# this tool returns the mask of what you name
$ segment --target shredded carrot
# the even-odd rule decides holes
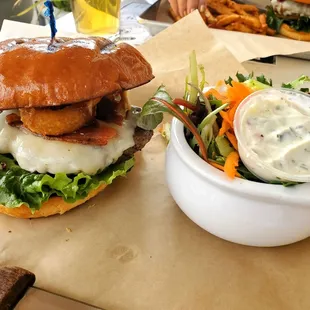
[[[229,107],[226,112],[222,111],[220,113],[221,117],[222,115],[223,120],[221,128],[219,132],[220,136],[226,133],[229,129],[233,129],[234,118],[235,116],[236,111],[239,105],[242,101],[244,99],[249,95],[251,94],[251,91],[248,87],[241,83],[234,81],[232,81],[232,86],[228,86],[227,90],[227,94],[228,102],[230,103]]]
[[[237,149],[238,151],[238,145],[237,140],[235,136],[235,135],[228,131],[226,132],[226,136],[236,151]]]
[[[225,134],[231,127],[229,123],[225,120],[223,120],[222,125],[222,126],[219,131],[219,134],[217,135],[221,136]]]
[[[227,98],[219,93],[216,89],[211,88],[211,89],[208,90],[205,94],[206,98],[207,97],[210,95],[214,95],[213,96],[217,98],[215,99],[222,100],[224,103],[227,102]]]
[[[227,97],[232,101],[238,104],[240,104],[241,101],[249,95],[250,95],[251,91],[248,87],[241,83],[240,82],[232,81],[232,86],[227,88]]]
[[[233,126],[232,121],[230,117],[227,112],[221,111],[219,112],[221,116],[231,127]]]
[[[215,168],[220,169],[218,170],[224,171],[224,166],[221,165],[214,162],[209,161],[208,163]],[[237,171],[235,175],[237,177],[241,177],[241,176]]]
[[[233,178],[236,176],[237,172],[236,166],[238,168],[239,156],[238,152],[234,152],[236,151],[232,152],[227,156],[224,167],[224,171],[229,178]]]
[[[233,127],[234,117],[237,109],[239,105],[240,104],[236,104],[230,108],[228,112],[227,111],[230,121],[231,119],[231,125],[233,129]]]
[[[209,164],[218,169],[224,171],[224,166],[221,166],[221,165],[214,162],[210,162],[209,160]]]
[[[224,166],[214,162],[208,161],[209,164],[218,169],[225,172],[226,175],[230,178],[241,177],[237,170],[239,164],[238,143],[236,138],[234,134],[233,126],[235,114],[237,109],[240,104],[252,91],[246,86],[240,82],[232,81],[232,86],[227,85],[227,89],[226,94],[222,94],[217,90],[223,85],[224,81],[219,81],[216,85],[216,89],[212,89],[208,90],[205,94],[207,96],[212,95],[218,99],[223,101],[223,103],[229,103],[228,108],[224,111],[219,112],[223,120],[218,135],[221,136],[225,134],[228,139],[235,150],[228,155],[225,162]]]

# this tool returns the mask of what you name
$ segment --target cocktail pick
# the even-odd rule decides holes
[[[49,21],[51,32],[51,40],[50,45],[52,45],[53,44],[55,40],[55,36],[57,31],[56,26],[56,22],[54,14],[54,10],[53,3],[49,0],[48,0],[44,2],[44,4],[46,7],[46,11],[44,12],[44,16],[49,17]]]

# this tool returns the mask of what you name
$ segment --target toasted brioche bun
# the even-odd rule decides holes
[[[53,197],[44,203],[40,209],[33,214],[27,206],[23,205],[20,207],[14,208],[10,208],[0,205],[0,213],[8,215],[13,217],[26,219],[33,218],[37,218],[46,217],[58,214],[62,214],[84,203],[98,194],[103,190],[104,190],[107,185],[102,185],[94,190],[90,192],[86,198],[77,201],[73,203],[67,203],[60,197]]]
[[[0,42],[0,70],[1,74],[0,85],[0,110],[24,108],[49,107],[76,103],[106,96],[120,90],[128,90],[147,83],[154,78],[151,66],[137,49],[125,43],[116,45],[107,39],[95,37],[87,38],[57,38],[55,43],[49,47],[50,38],[21,39],[11,39]]]
[[[310,31],[309,33],[307,32],[297,31],[288,25],[284,23],[280,28],[280,34],[284,36],[295,40],[304,41],[310,41]]]
[[[293,0],[294,2],[306,4],[310,4],[310,0]]]

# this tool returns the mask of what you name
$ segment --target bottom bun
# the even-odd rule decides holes
[[[295,40],[304,41],[310,41],[310,32],[307,32],[297,31],[288,25],[286,24],[282,24],[282,25],[280,28],[280,34],[287,37]]]
[[[42,204],[41,208],[33,213],[31,211],[27,206],[23,205],[21,207],[11,208],[6,207],[0,204],[0,213],[2,213],[13,217],[26,219],[33,218],[47,217],[53,215],[62,214],[84,203],[95,196],[104,189],[107,185],[105,184],[100,186],[96,189],[90,192],[86,198],[79,200],[73,203],[68,203],[64,201],[61,197],[53,197],[48,200]]]

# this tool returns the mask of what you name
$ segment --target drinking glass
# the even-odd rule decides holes
[[[114,35],[119,32],[120,16],[120,0],[71,0],[71,5],[77,31],[84,34],[97,36]]]

